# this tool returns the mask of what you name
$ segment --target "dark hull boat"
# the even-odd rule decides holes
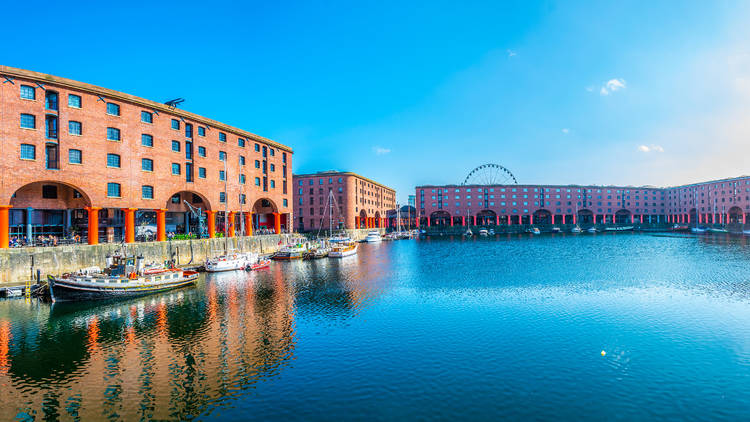
[[[78,301],[96,300],[122,298],[132,298],[180,288],[195,284],[199,274],[193,271],[177,271],[172,274],[177,277],[162,281],[147,281],[136,279],[124,281],[120,279],[98,279],[90,278],[84,279],[48,277],[51,298],[53,302]]]

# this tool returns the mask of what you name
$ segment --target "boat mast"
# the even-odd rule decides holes
[[[333,194],[332,190],[329,190],[329,238],[332,237],[332,228],[333,218],[332,213],[333,215],[333,207],[332,203],[333,199]]]
[[[227,169],[227,162],[226,164],[227,159],[225,154],[224,159],[224,179],[225,177],[224,183],[225,204],[224,223],[224,236],[225,254],[228,254],[228,243],[227,245],[228,237],[228,232],[229,228],[228,223],[228,200],[229,200],[227,192],[227,183],[228,178]]]

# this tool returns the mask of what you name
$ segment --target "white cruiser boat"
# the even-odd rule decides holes
[[[531,234],[537,235],[541,233],[540,229],[536,227],[532,227],[532,228],[527,229],[527,232]]]
[[[239,270],[247,269],[245,268],[256,263],[258,259],[258,255],[251,252],[245,253],[233,253],[216,257],[212,259],[207,260],[204,266],[207,272],[217,272]]]
[[[382,237],[378,231],[370,231],[365,239],[365,242],[370,243],[377,243],[382,241]]]
[[[332,244],[330,252],[328,254],[329,257],[334,258],[339,258],[354,255],[357,253],[358,245],[357,243],[351,240],[341,241],[333,243]]]
[[[483,228],[478,231],[479,236],[488,236],[488,230],[484,228]]]
[[[575,225],[571,230],[571,233],[581,233],[582,231],[582,230],[579,226]]]

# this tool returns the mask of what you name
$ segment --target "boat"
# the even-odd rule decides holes
[[[672,226],[672,230],[675,231],[686,231],[689,229],[688,225],[680,224],[675,224]]]
[[[256,262],[247,266],[245,269],[248,270],[258,270],[267,268],[270,266],[271,260],[269,259],[262,259],[264,260],[259,260]]]
[[[332,258],[340,258],[357,254],[358,244],[351,240],[347,241],[335,242],[332,246],[328,256]]]
[[[488,230],[484,228],[481,228],[478,232],[479,236],[488,236]]]
[[[57,277],[49,275],[48,280],[50,295],[53,302],[79,301],[137,297],[193,285],[199,276],[198,271],[190,271],[172,267],[163,267],[159,270],[152,266],[146,275],[143,257],[129,256],[117,254],[107,258],[108,266],[103,270],[97,271],[91,268]]]
[[[712,228],[708,228],[707,231],[713,233],[728,233],[728,230],[724,228],[716,228],[710,227]]]
[[[537,235],[541,233],[540,229],[536,227],[533,227],[526,229],[526,232],[532,234]]]
[[[582,231],[582,230],[579,225],[576,225],[571,229],[571,233],[581,233]]]
[[[692,229],[691,227],[691,232],[696,233],[705,233],[707,230],[707,228],[703,227],[693,227]]]
[[[743,235],[750,236],[750,230],[744,230],[742,231]]]
[[[587,232],[592,233],[596,233],[597,231],[596,227],[594,226],[587,228]]]
[[[364,241],[368,243],[378,243],[382,241],[383,240],[378,230],[369,231]]]
[[[617,226],[613,227],[605,227],[605,231],[613,232],[628,231],[632,231],[634,230],[634,226]]]
[[[551,231],[554,233],[558,233],[562,232],[562,229],[560,227],[554,226],[556,227],[552,227]]]
[[[217,272],[239,270],[244,269],[248,266],[256,262],[258,258],[257,254],[250,252],[245,253],[234,253],[223,255],[210,259],[205,262],[204,267],[207,272]]]
[[[473,231],[472,233],[471,229],[467,229],[466,233],[465,231],[465,236],[473,236]]]
[[[496,234],[494,230],[495,229],[490,229],[489,231],[489,235],[494,235]]]
[[[296,243],[295,244],[287,245],[283,247],[276,253],[272,257],[272,259],[277,260],[289,260],[302,259],[304,253],[308,251],[304,243]]]

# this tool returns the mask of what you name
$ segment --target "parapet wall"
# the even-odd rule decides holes
[[[0,284],[20,282],[31,278],[32,271],[40,270],[42,279],[49,274],[57,275],[92,266],[103,267],[107,256],[115,252],[123,244],[100,244],[98,245],[71,245],[51,247],[0,249]],[[174,258],[178,265],[200,265],[209,257],[223,253],[225,249],[225,238],[178,240],[160,242],[147,242],[127,244],[127,251],[144,257],[147,262],[163,262]],[[266,254],[275,252],[283,245],[300,236],[286,234],[228,238],[226,242],[230,250],[262,253]],[[347,230],[348,235],[356,240],[364,238],[369,230]]]

